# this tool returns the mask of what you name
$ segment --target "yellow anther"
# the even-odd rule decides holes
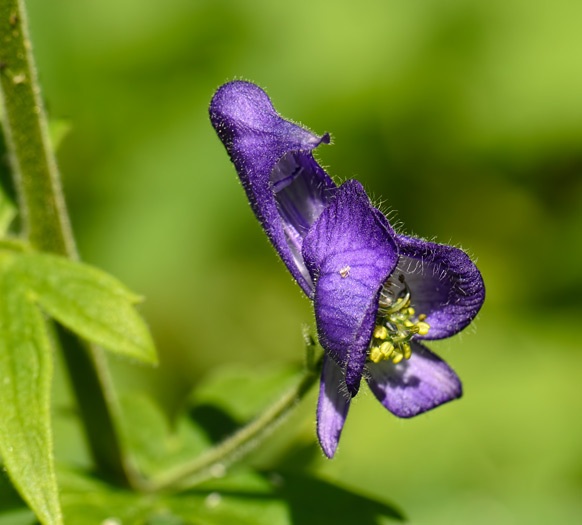
[[[389,358],[392,353],[394,349],[394,345],[391,343],[387,341],[386,341],[380,345],[379,349],[382,354],[383,359],[385,359]]]
[[[410,359],[411,355],[411,348],[409,344],[407,343],[403,343],[401,348],[403,351],[405,360],[406,359]]]
[[[427,315],[425,314],[421,314],[418,316],[418,320],[420,321],[424,321],[427,317]]]
[[[414,326],[414,323],[410,322],[412,321],[407,320],[405,322],[404,320],[404,325],[408,328],[410,328]]]
[[[396,364],[400,362],[404,358],[403,354],[396,350],[395,349],[392,356],[392,360],[394,364]]]
[[[369,356],[371,361],[375,363],[379,363],[382,359],[383,357],[379,347],[372,347],[370,351],[370,355]]]
[[[410,307],[409,309],[408,307],[408,315],[413,316],[415,312],[414,308]]]
[[[377,325],[374,330],[373,335],[375,338],[385,340],[388,334],[388,329],[384,326]]]
[[[418,334],[421,335],[426,335],[428,332],[430,328],[430,326],[428,323],[420,321],[416,325],[418,329]]]

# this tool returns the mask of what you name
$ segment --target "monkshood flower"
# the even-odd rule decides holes
[[[462,396],[462,385],[456,374],[444,361],[428,350],[421,341],[447,338],[465,328],[473,319],[483,303],[485,292],[481,275],[468,256],[459,249],[397,234],[382,213],[372,206],[361,184],[351,179],[338,187],[313,158],[312,150],[322,143],[329,143],[329,135],[318,136],[278,115],[264,91],[249,82],[233,81],[219,88],[210,105],[211,121],[235,166],[254,213],[286,266],[314,305],[319,342],[325,350],[317,413],[317,433],[323,451],[330,458],[334,455],[352,398],[358,391],[363,376],[374,394],[391,413],[403,418],[412,417]]]

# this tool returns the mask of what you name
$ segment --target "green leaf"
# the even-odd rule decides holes
[[[50,414],[50,399],[53,368],[51,347],[41,313],[28,297],[20,282],[9,271],[17,257],[1,253],[0,267],[0,331],[0,451],[6,468],[14,484],[43,524],[58,524],[62,523],[52,452],[52,436]]]
[[[375,525],[404,520],[402,513],[392,505],[357,493],[306,473],[257,473],[250,470],[239,469],[222,478],[208,482],[195,489],[177,494],[134,494],[77,472],[59,471],[59,479],[62,489],[63,510],[67,523],[78,525],[92,525],[102,523],[109,518],[112,523],[155,525],[317,525],[322,523]]]
[[[405,521],[404,516],[401,511],[391,504],[363,495],[344,487],[340,487],[332,481],[325,480],[306,473],[296,473],[285,472],[271,475],[276,487],[275,494],[286,502],[292,518],[292,523],[304,525],[318,525],[322,523],[372,525],[389,521]]]
[[[220,408],[240,423],[248,421],[263,410],[294,383],[301,372],[300,368],[294,366],[250,368],[239,364],[235,366],[225,366],[220,368],[195,389],[190,398],[190,405],[212,405]]]
[[[121,400],[123,415],[122,425],[124,437],[140,468],[147,476],[152,477],[159,473],[177,466],[201,454],[211,443],[206,434],[195,423],[185,416],[180,417],[172,428],[165,415],[152,399],[145,394],[135,393],[130,395],[125,395]]]
[[[88,265],[59,256],[40,253],[30,253],[19,256],[13,270],[15,277],[23,282],[33,295],[35,300],[47,314],[65,326],[88,340],[98,344],[115,353],[132,357],[150,363],[157,363],[156,351],[147,326],[133,306],[141,300],[117,280],[104,272]]]
[[[290,525],[288,512],[284,501],[273,497],[269,482],[254,474],[245,475],[236,485],[236,491],[222,493],[220,489],[203,489],[176,495],[154,494],[142,495],[124,491],[78,473],[67,471],[58,474],[62,489],[63,510],[66,522],[78,525],[91,525],[100,524],[109,518],[112,523],[155,525],[184,525],[188,524],[205,525]],[[241,487],[247,490],[240,492]]]

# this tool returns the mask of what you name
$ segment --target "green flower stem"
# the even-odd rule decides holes
[[[214,477],[223,475],[226,469],[235,462],[240,460],[251,451],[284,420],[293,408],[302,400],[319,378],[322,360],[321,358],[307,365],[296,384],[255,419],[229,437],[190,462],[178,466],[151,480],[143,480],[138,488],[146,492],[154,492],[171,489],[187,489]]]
[[[74,259],[78,257],[62,191],[55,157],[49,141],[47,120],[42,102],[28,32],[24,0],[0,0],[0,80],[2,104],[2,120],[19,200],[19,208],[23,234],[34,248],[67,256]],[[58,333],[63,347],[65,359],[87,434],[90,448],[98,468],[105,474],[127,483],[130,466],[123,454],[115,424],[117,407],[110,376],[102,350],[85,344],[76,337],[60,329]]]

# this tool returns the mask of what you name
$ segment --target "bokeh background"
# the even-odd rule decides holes
[[[582,3],[571,0],[535,2],[528,0],[371,0],[349,1],[101,0],[97,2],[28,0],[30,24],[44,97],[50,116],[71,126],[57,151],[70,211],[82,258],[112,273],[147,298],[142,308],[159,347],[162,367],[153,371],[114,360],[120,390],[148,389],[171,417],[191,388],[223,366],[266,368],[302,360],[301,325],[313,323],[311,307],[278,260],[254,218],[231,165],[208,120],[207,107],[214,90],[225,81],[243,77],[266,88],[279,112],[319,133],[330,131],[335,144],[318,149],[316,156],[338,182],[355,176],[405,231],[464,247],[478,262],[487,286],[487,300],[474,327],[454,339],[431,345],[458,371],[465,385],[465,398],[417,419],[402,422],[385,412],[366,388],[353,404],[335,460],[316,457],[312,467],[318,475],[396,505],[416,524],[576,523],[582,515],[582,357],[579,331],[582,308],[582,32]],[[281,430],[288,441],[314,441],[315,396],[306,399],[292,425]]]

